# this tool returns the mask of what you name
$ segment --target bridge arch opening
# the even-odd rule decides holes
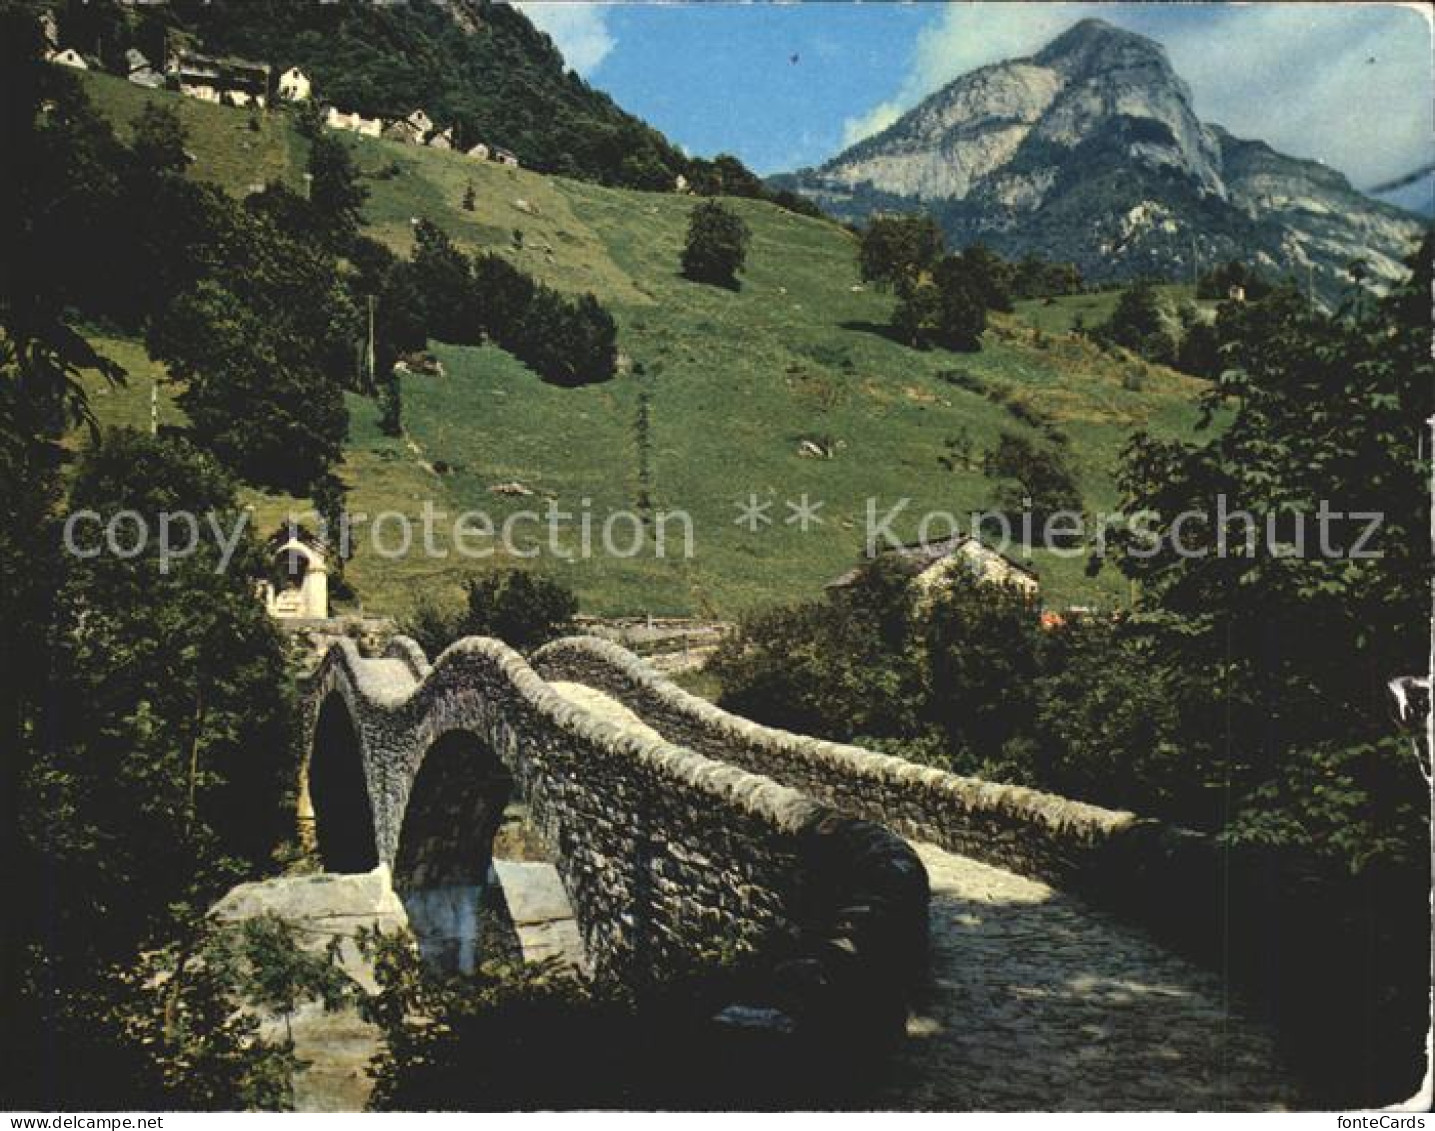
[[[314,816],[316,842],[322,865],[327,872],[348,873],[369,872],[378,865],[374,818],[365,775],[361,746],[347,705],[338,693],[327,696],[318,715],[308,775],[309,796]]]
[[[425,960],[443,969],[472,971],[480,957],[480,916],[492,858],[494,836],[514,789],[513,777],[487,744],[471,733],[454,731],[437,738],[423,757],[406,805],[395,859],[394,887],[403,903]]]

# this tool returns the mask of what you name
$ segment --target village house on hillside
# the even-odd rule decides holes
[[[47,10],[41,13],[37,21],[44,45],[43,56],[46,61],[60,65],[82,70],[89,70],[89,64],[80,53],[71,48],[61,49],[60,45],[58,25],[53,13]]]
[[[383,136],[388,139],[410,144],[422,144],[434,128],[434,123],[423,109],[416,109],[406,117],[389,123],[383,128]]]
[[[89,66],[85,59],[76,51],[72,48],[65,49],[53,52],[48,57],[48,61],[56,64],[81,70],[88,70]]]
[[[483,142],[479,142],[467,150],[465,155],[472,159],[482,161],[493,161],[514,168],[520,167],[520,162],[517,156],[510,151],[501,147],[491,146]]]
[[[345,130],[365,136],[377,138],[383,134],[384,124],[380,118],[365,118],[357,113],[345,113],[330,105],[325,112],[324,124],[329,128]]]
[[[288,69],[279,76],[277,87],[277,94],[280,99],[292,102],[303,102],[310,99],[312,92],[312,83],[306,74],[296,66]]]
[[[1034,598],[1039,590],[1039,581],[1035,572],[987,546],[971,535],[955,534],[946,538],[904,545],[883,550],[880,555],[883,560],[898,559],[910,569],[919,595],[928,595],[949,584],[960,572],[980,582],[1013,585]],[[826,590],[848,589],[859,580],[866,564],[853,569],[827,584]]]
[[[46,9],[38,18],[38,23],[44,45],[46,59],[50,59],[59,47],[59,35],[58,26],[54,13]]]
[[[166,68],[168,83],[186,96],[213,103],[238,107],[264,106],[269,88],[271,70],[268,64],[233,58],[219,58],[182,50],[172,55]]]
[[[453,149],[453,131],[451,127],[434,133],[426,140],[426,145],[431,148],[447,151]]]
[[[269,538],[266,549],[271,564],[270,577],[259,583],[259,594],[270,614],[279,619],[322,619],[328,617],[328,564],[330,551],[326,542],[304,527],[291,527],[286,525]]]
[[[149,59],[137,49],[129,48],[125,53],[125,65],[126,77],[129,82],[148,88],[155,89],[163,87],[165,81],[162,73],[153,67]]]

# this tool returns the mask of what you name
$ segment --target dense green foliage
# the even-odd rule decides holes
[[[79,97],[69,75],[39,62],[33,21],[0,13],[5,137],[20,165],[2,182],[0,315],[0,587],[5,635],[0,650],[4,737],[0,744],[0,877],[7,914],[0,938],[0,1043],[9,1066],[0,1103],[10,1108],[275,1106],[287,1102],[287,1053],[256,1037],[254,1023],[233,1014],[243,980],[213,956],[199,916],[224,888],[268,864],[287,822],[294,716],[281,640],[254,597],[259,551],[243,530],[233,482],[212,456],[183,439],[110,430],[67,476],[63,433],[92,415],[80,373],[88,368],[117,383],[124,373],[89,349],[73,327],[74,312],[142,322],[168,303],[223,241],[191,242],[190,221],[210,204],[202,193],[178,191],[173,123],[153,114],[140,123],[138,149],[121,146]],[[198,526],[192,551],[161,562],[155,541],[166,511],[177,545],[189,546],[188,513]],[[91,553],[119,509],[134,512],[111,530],[120,552]],[[227,557],[214,536],[209,516],[231,541]],[[190,966],[201,949],[215,960]],[[136,549],[142,522],[151,540]]]
[[[402,393],[400,381],[396,373],[391,371],[378,379],[378,388],[376,396],[380,412],[379,419],[379,428],[384,435],[397,438],[403,434],[402,413]]]
[[[697,205],[691,213],[687,237],[681,260],[683,275],[695,281],[736,289],[739,285],[737,275],[742,269],[751,239],[750,229],[738,215],[714,200]]]
[[[638,188],[668,190],[688,162],[661,134],[629,115],[567,67],[553,43],[515,7],[479,0],[443,5],[425,0],[396,5],[310,0],[181,0],[158,9],[145,8],[118,23],[111,50],[121,53],[131,42],[152,54],[163,29],[195,35],[210,52],[267,61],[275,74],[298,65],[312,78],[318,98],[367,117],[400,118],[421,106],[437,123],[454,127],[459,145],[468,148],[480,142],[509,148],[533,168]]]
[[[283,316],[293,308],[253,306],[243,301],[224,283],[206,280],[172,302],[153,324],[147,339],[151,355],[168,364],[171,376],[185,383],[178,399],[190,419],[196,437],[226,465],[250,482],[301,490],[315,483],[339,457],[348,422],[340,389],[312,359],[313,339]],[[280,278],[304,282],[285,271]],[[322,268],[313,282],[323,280]]]
[[[466,602],[462,610],[449,610],[432,601],[423,601],[405,622],[402,630],[417,641],[432,658],[458,639],[465,636],[488,636],[498,638],[518,649],[528,652],[571,631],[579,606],[571,591],[559,582],[529,571],[510,569],[470,578],[465,585]]]
[[[186,138],[183,125],[173,108],[153,103],[147,103],[135,121],[131,147],[140,166],[155,174],[181,174],[190,162],[185,150]]]
[[[723,685],[723,704],[735,711],[785,728],[846,741],[858,741],[968,772],[1000,772],[1005,744],[1030,724],[1030,684],[1036,672],[1038,606],[1014,588],[978,584],[959,569],[950,585],[920,597],[910,565],[895,555],[883,555],[869,565],[854,586],[831,592],[825,600],[763,614],[751,620],[721,648],[709,667]]]
[[[933,328],[934,341],[945,348],[957,350],[974,350],[980,348],[980,338],[986,327],[988,309],[1011,310],[1011,301],[1005,290],[985,272],[985,263],[973,271],[969,251],[961,256],[947,257],[938,263],[933,273],[933,283],[937,297],[937,314]]]
[[[1102,344],[1122,346],[1149,360],[1164,364],[1169,363],[1175,358],[1179,340],[1179,330],[1175,319],[1151,280],[1143,279],[1136,282],[1122,292],[1115,309],[1107,321],[1092,329],[1092,336]]]
[[[1233,412],[1229,424],[1199,443],[1134,439],[1121,479],[1130,511],[1149,510],[1162,516],[1155,530],[1168,535],[1172,517],[1193,509],[1210,517],[1183,538],[1206,552],[1198,557],[1176,555],[1165,537],[1160,554],[1143,555],[1127,542],[1121,568],[1141,584],[1149,602],[1170,619],[1192,667],[1221,675],[1227,720],[1244,738],[1223,760],[1223,771],[1250,800],[1234,826],[1241,837],[1301,844],[1361,868],[1370,860],[1406,858],[1423,812],[1401,785],[1413,771],[1404,739],[1391,731],[1385,680],[1424,667],[1428,643],[1424,619],[1430,564],[1425,534],[1429,459],[1420,426],[1434,411],[1429,343],[1429,242],[1412,261],[1412,279],[1385,299],[1324,317],[1290,291],[1278,291],[1262,302],[1228,305],[1222,312],[1227,367],[1202,400],[1206,413]],[[1378,513],[1378,526],[1363,558],[1352,555]],[[1319,527],[1322,508],[1345,515]],[[1313,794],[1302,785],[1323,778],[1329,784]],[[1222,544],[1238,552],[1211,553]]]
[[[986,309],[1008,313],[1012,311],[1016,272],[1014,266],[1006,262],[981,243],[975,243],[964,249],[959,255],[951,257],[951,266],[948,270],[960,275],[968,287],[974,291],[980,306]]]
[[[851,232],[737,196],[723,200],[754,232],[740,293],[692,285],[676,271],[694,199],[680,194],[640,194],[468,160],[459,155],[386,141],[346,136],[367,189],[364,236],[345,257],[355,270],[343,274],[361,318],[375,294],[376,362],[370,382],[364,341],[351,343],[341,382],[365,396],[384,383],[387,343],[410,337],[390,358],[433,350],[446,376],[436,381],[419,367],[401,377],[403,440],[378,430],[379,404],[345,396],[352,423],[342,472],[356,510],[403,509],[428,496],[456,511],[479,506],[500,515],[528,503],[489,494],[489,486],[514,479],[607,509],[633,506],[643,490],[656,508],[682,505],[703,531],[703,554],[690,562],[595,558],[563,567],[587,610],[625,614],[635,610],[729,616],[760,603],[796,598],[850,565],[851,533],[835,522],[799,538],[771,532],[783,545],[754,570],[745,531],[731,524],[733,489],[781,482],[858,511],[867,495],[912,495],[915,508],[983,509],[992,497],[978,458],[944,473],[936,462],[944,440],[966,429],[977,453],[996,444],[1000,429],[1047,429],[1027,421],[1028,410],[1071,436],[1071,456],[1088,507],[1115,501],[1111,471],[1129,428],[1145,422],[1158,432],[1183,432],[1195,418],[1192,383],[1171,372],[1138,365],[1067,334],[1074,309],[1096,322],[1114,295],[1080,295],[1006,317],[992,312],[982,351],[961,361],[992,393],[984,398],[944,384],[953,359],[943,351],[913,352],[888,331],[891,300],[860,286]],[[469,255],[498,259],[569,297],[591,292],[613,316],[632,377],[571,390],[537,379],[491,338],[482,346],[428,342],[411,270],[386,291],[369,268],[378,244],[407,264],[414,244],[414,217],[428,217]],[[254,135],[247,114],[91,73],[78,76],[121,137],[147,102],[173,106],[188,130],[189,177],[245,193],[261,174],[289,187],[283,205],[301,204],[310,147],[286,114],[271,114]],[[368,609],[401,615],[424,587],[458,599],[465,563],[383,560],[359,554],[348,573]],[[1110,572],[1087,579],[1080,565],[1035,552],[1048,592],[1081,604],[1124,601],[1127,588]],[[106,420],[144,424],[150,367],[124,335],[111,331],[98,340],[138,374],[135,387],[98,401]],[[639,397],[650,394],[651,452],[643,458],[633,441]],[[812,461],[794,455],[798,436],[830,437],[836,458]],[[276,522],[287,501],[257,499],[262,518]],[[161,383],[161,420],[183,424]],[[1038,316],[1049,334],[1036,343],[1021,327]],[[475,185],[475,211],[460,207],[468,183]],[[246,197],[253,209],[278,192]],[[734,444],[745,453],[740,468],[730,462]],[[533,205],[531,214],[513,208],[515,196]],[[632,465],[648,457],[649,475]]]
[[[1014,297],[1069,293],[1080,288],[1080,274],[1069,264],[1049,264],[1031,255],[1018,264],[1008,263],[981,243],[973,244],[957,254],[947,254],[942,230],[930,215],[876,216],[862,232],[857,255],[861,277],[884,291],[893,290],[899,299],[892,316],[893,330],[905,343],[920,347],[935,345],[954,350],[979,351],[989,311],[1012,313]]]
[[[901,292],[911,288],[934,267],[944,250],[944,238],[937,224],[928,215],[875,218],[863,232],[859,248],[859,266],[863,280],[874,283],[881,289]]]
[[[421,347],[427,335],[443,341],[475,345],[490,338],[552,383],[569,387],[607,380],[614,375],[617,363],[616,326],[612,318],[590,293],[571,299],[540,283],[498,255],[466,256],[437,225],[423,219],[415,227],[415,248],[410,262],[400,263],[378,245],[368,244],[365,252],[384,314],[379,327],[380,372],[387,373],[400,353]]]
[[[386,1037],[376,1068],[376,1088],[371,1103],[375,1110],[458,1110],[482,1106],[501,1110],[548,1109],[618,1103],[628,1071],[624,1063],[632,1051],[632,1006],[617,986],[602,987],[549,965],[486,963],[471,975],[445,975],[423,966],[411,941],[378,936],[373,942],[380,993],[364,1005],[366,1011]]]
[[[803,196],[782,188],[774,189],[762,179],[745,167],[739,159],[729,154],[720,154],[710,160],[701,158],[691,158],[685,173],[692,191],[705,196],[727,196],[766,200],[788,211],[811,217],[820,217],[824,214],[814,202]]]
[[[153,549],[133,559],[107,552],[96,522],[77,524],[73,541],[83,562],[72,566],[58,599],[57,670],[66,681],[57,691],[68,705],[41,777],[71,789],[35,811],[72,813],[62,828],[45,821],[34,833],[61,855],[60,845],[118,838],[105,855],[105,867],[123,875],[142,866],[215,889],[222,880],[191,870],[212,856],[220,870],[219,848],[251,869],[264,861],[286,827],[284,798],[293,770],[284,661],[279,635],[251,592],[251,579],[262,575],[263,560],[251,534],[226,562],[214,538],[202,539],[192,556],[163,565]],[[85,455],[69,497],[72,515],[91,510],[105,519],[131,509],[157,531],[163,512],[186,513],[231,532],[243,519],[231,483],[213,461],[184,442],[117,430]],[[120,896],[109,917],[163,915],[184,890],[151,884],[142,896],[119,885],[85,894],[98,907]]]
[[[1276,286],[1271,279],[1259,270],[1237,260],[1230,260],[1201,273],[1197,282],[1196,294],[1198,298],[1223,300],[1231,296],[1234,289],[1239,288],[1247,301],[1256,301],[1267,297]]]
[[[1045,764],[1084,767],[1082,780],[1063,775],[1046,783],[1100,801],[1107,781],[1125,803],[1244,840],[1296,845],[1357,871],[1376,861],[1409,862],[1420,841],[1419,779],[1403,736],[1391,728],[1385,681],[1423,666],[1429,553],[1423,544],[1427,458],[1421,454],[1419,423],[1432,413],[1427,313],[1417,297],[1428,291],[1428,262],[1414,260],[1418,275],[1379,306],[1326,317],[1286,290],[1258,303],[1223,307],[1229,367],[1201,400],[1208,419],[1235,414],[1198,442],[1134,437],[1123,466],[1124,513],[1156,515],[1151,525],[1111,535],[1121,571],[1142,587],[1142,611],[1125,625],[1077,622],[1049,652],[1051,688],[1061,704],[1040,708],[1056,730],[1030,736],[1055,750]],[[730,701],[763,717],[847,739],[872,732],[846,687],[846,657],[868,653],[850,646],[810,648],[798,641],[807,633],[849,633],[852,612],[845,600],[774,615],[742,634],[719,663]],[[1075,492],[1059,457],[1010,432],[987,456],[987,467],[1044,510],[1078,506]],[[1152,680],[1131,702],[1163,687],[1161,709],[1131,713],[1131,735],[1112,731],[1118,718],[1095,706],[1115,679]],[[931,624],[962,624],[945,638],[970,648],[981,630],[978,604],[957,586],[925,614]],[[1327,534],[1341,557],[1321,556],[1318,520],[1323,499],[1333,512],[1381,512],[1374,557],[1349,557],[1373,515],[1335,521]],[[1181,750],[1163,773],[1098,773],[1116,751],[1144,757],[1162,749]],[[829,681],[833,694],[764,690],[768,679]],[[809,653],[837,669],[818,678],[779,658]],[[1241,802],[1222,817],[1212,791],[1235,791]],[[1189,511],[1203,517],[1170,533],[1172,520]],[[934,673],[950,662],[934,653],[926,660]],[[893,670],[905,673],[908,657],[894,653]],[[1323,778],[1327,784],[1312,794],[1301,785]],[[856,611],[888,603],[864,597]],[[1040,783],[1035,761],[1021,774]],[[1093,689],[1089,705],[1067,700]],[[1234,751],[1222,735],[1242,736]],[[996,759],[1001,742],[981,752]],[[959,679],[949,692],[960,703]]]
[[[855,1050],[820,1022],[781,1037],[714,1022],[716,1013],[735,1002],[765,1001],[771,991],[718,939],[714,953],[700,956],[702,972],[632,991],[611,980],[597,980],[565,970],[555,962],[525,963],[489,961],[470,974],[445,974],[422,964],[410,938],[387,936],[372,940],[379,993],[365,1003],[365,1012],[383,1033],[383,1049],[375,1063],[374,1109],[390,1111],[521,1110],[787,1110],[862,1104],[870,1093],[872,1056]]]
[[[1121,292],[1108,318],[1082,331],[1105,348],[1121,347],[1152,363],[1168,365],[1201,378],[1216,379],[1228,362],[1228,345],[1234,347],[1243,332],[1239,327],[1240,310],[1245,302],[1269,297],[1279,288],[1294,298],[1296,292],[1287,286],[1275,287],[1236,263],[1212,273],[1216,279],[1232,278],[1251,282],[1245,297],[1227,298],[1226,286],[1213,287],[1206,276],[1196,295],[1222,299],[1213,311],[1188,300],[1176,302],[1149,280],[1139,280]]]
[[[1029,510],[1034,522],[1043,524],[1058,511],[1082,513],[1081,495],[1066,451],[1062,445],[1038,441],[1019,433],[1003,430],[995,447],[985,454],[983,472],[999,485],[994,503],[1011,517]]]
[[[520,649],[530,650],[569,631],[579,608],[571,592],[559,582],[528,571],[509,570],[474,578],[467,586],[467,615],[464,625],[465,634],[497,637]]]

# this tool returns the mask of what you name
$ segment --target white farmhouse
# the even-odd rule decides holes
[[[268,546],[271,565],[270,578],[260,582],[259,591],[269,613],[277,619],[323,619],[328,617],[328,548],[322,540],[303,528],[285,526],[270,538]]]
[[[153,90],[164,86],[164,75],[153,67],[149,59],[141,52],[133,47],[125,51],[125,66],[127,81]]]
[[[383,129],[383,137],[408,144],[422,145],[434,128],[434,124],[424,110],[418,108],[405,118],[391,122]]]
[[[56,64],[81,70],[88,70],[89,66],[82,56],[72,48],[67,48],[51,54],[48,61]]]
[[[384,127],[381,119],[376,118],[368,119],[357,113],[345,113],[332,106],[327,108],[324,120],[326,127],[350,131],[364,136],[377,138],[381,135]]]
[[[279,76],[277,87],[278,96],[282,100],[293,102],[303,102],[310,99],[312,92],[311,80],[301,69],[296,66],[288,69]]]

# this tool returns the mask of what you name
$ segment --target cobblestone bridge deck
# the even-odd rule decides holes
[[[929,845],[916,844],[931,879],[931,981],[915,1007],[890,1080],[876,1099],[880,1106],[903,1109],[1060,1110],[1271,1110],[1296,1104],[1296,1088],[1278,1061],[1269,1032],[1228,1008],[1218,979],[1161,948],[1142,932],[1035,881]]]

